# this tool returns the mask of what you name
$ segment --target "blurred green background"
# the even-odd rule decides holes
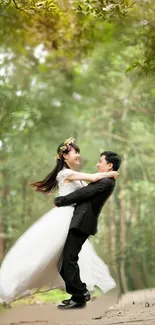
[[[155,286],[155,167],[155,81],[154,77],[155,59],[155,1],[93,1],[89,0],[79,1],[13,1],[5,0],[0,6],[0,175],[0,260],[18,236],[31,224],[53,206],[53,195],[47,196],[34,192],[30,185],[31,182],[42,178],[51,171],[55,164],[56,147],[67,138],[74,136],[81,149],[82,170],[88,172],[96,172],[96,165],[100,153],[105,150],[117,151],[123,159],[115,192],[106,205],[100,217],[98,234],[91,239],[98,253],[108,265],[121,293],[133,290]],[[49,293],[50,297],[54,297],[54,293]]]

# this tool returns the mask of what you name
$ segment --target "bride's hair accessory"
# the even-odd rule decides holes
[[[67,152],[65,151],[69,152],[71,149],[71,143],[72,145],[75,141],[76,140],[72,137],[70,138],[65,140],[63,144],[59,149],[59,151],[57,155],[56,154],[56,159],[60,160],[63,155],[63,153]]]

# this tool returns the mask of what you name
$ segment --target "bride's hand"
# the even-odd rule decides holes
[[[95,182],[103,178],[112,178],[117,179],[119,175],[118,171],[111,171],[107,172],[101,172],[94,174],[95,178],[94,176],[94,182]]]
[[[119,173],[117,171],[113,171],[114,175],[113,178],[116,179],[119,177]]]
[[[109,175],[106,177],[117,179],[119,175],[118,171],[109,171],[107,174]]]

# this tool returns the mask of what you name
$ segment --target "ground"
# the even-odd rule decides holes
[[[61,311],[57,309],[57,304],[51,303],[44,304],[39,302],[33,305],[20,305],[8,310],[2,310],[0,317],[0,325],[71,325],[122,325],[155,325],[155,289],[150,289],[148,290],[142,290],[128,293],[125,295],[116,303],[117,297],[114,293],[104,296],[95,298],[87,304],[87,307],[79,310],[65,311]]]

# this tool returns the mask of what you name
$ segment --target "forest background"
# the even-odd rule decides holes
[[[155,4],[153,0],[130,1],[86,0],[80,1],[20,0],[5,0],[0,3],[0,165],[0,256],[1,260],[11,245],[25,229],[53,206],[53,195],[45,196],[36,192],[30,187],[31,182],[42,178],[51,171],[55,164],[55,157],[58,144],[71,136],[75,137],[81,149],[81,169],[86,172],[96,172],[96,165],[100,153],[105,150],[117,151],[123,159],[115,192],[106,205],[100,217],[98,235],[91,239],[98,253],[109,266],[121,292],[155,286],[155,181],[155,81],[154,77],[155,59]]]

